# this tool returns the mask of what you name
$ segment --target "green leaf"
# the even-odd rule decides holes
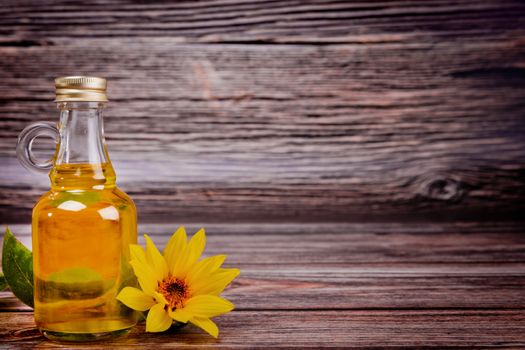
[[[0,273],[0,291],[2,291],[7,288],[7,283],[4,275],[2,274],[4,273]]]
[[[2,261],[2,267],[5,278],[14,295],[28,306],[33,307],[33,293],[34,289],[33,284],[33,274],[32,253],[21,243],[16,239],[7,227],[3,242]]]

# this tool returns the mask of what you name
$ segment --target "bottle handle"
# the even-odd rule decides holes
[[[19,135],[16,150],[17,156],[21,164],[26,168],[30,170],[44,173],[48,173],[53,166],[53,158],[49,159],[45,162],[41,162],[37,160],[32,151],[32,146],[35,139],[40,136],[47,136],[53,138],[57,144],[61,138],[57,127],[51,122],[37,122],[29,125],[25,128],[22,131]]]

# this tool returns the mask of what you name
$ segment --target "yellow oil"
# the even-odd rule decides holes
[[[50,173],[52,186],[50,191],[42,196],[33,210],[32,228],[35,294],[35,320],[38,328],[49,337],[70,340],[89,340],[91,336],[95,339],[131,328],[137,321],[137,314],[116,300],[116,296],[124,286],[136,286],[136,281],[129,263],[129,244],[136,243],[136,209],[131,199],[115,186],[115,173],[109,164],[72,164],[56,165]]]

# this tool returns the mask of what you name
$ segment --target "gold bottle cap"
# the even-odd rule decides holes
[[[86,102],[106,102],[108,101],[106,93],[107,84],[106,79],[97,77],[77,76],[69,76],[67,77],[60,77],[55,79],[56,95],[55,102],[71,102],[75,101]]]

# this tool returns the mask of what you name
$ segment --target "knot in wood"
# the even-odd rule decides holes
[[[457,180],[450,178],[437,178],[429,181],[425,183],[423,195],[428,198],[437,200],[446,201],[458,201],[462,199],[465,193],[465,189],[461,182]]]

